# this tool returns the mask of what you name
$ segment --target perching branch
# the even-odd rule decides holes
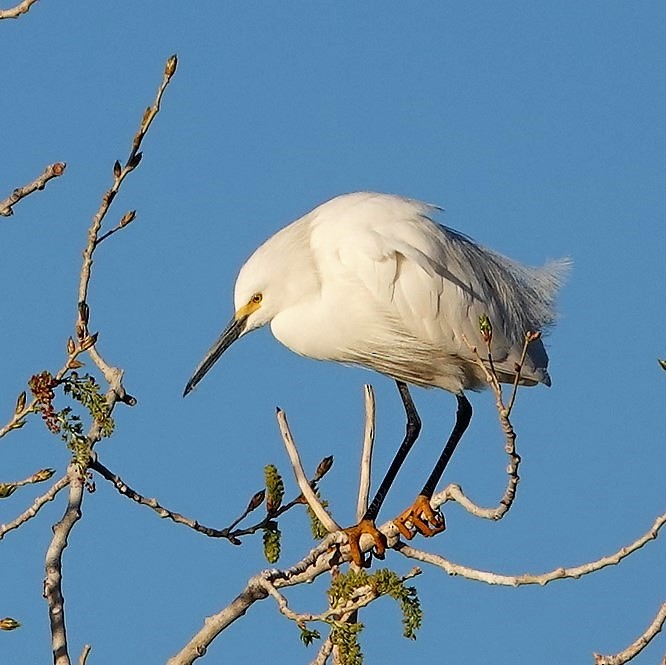
[[[666,522],[666,512],[657,518],[649,530],[633,542],[610,555],[602,557],[597,560],[574,567],[560,567],[545,573],[534,574],[505,575],[475,569],[452,562],[441,555],[425,552],[402,543],[397,544],[394,548],[406,557],[436,566],[448,574],[460,576],[493,585],[510,586],[514,587],[526,585],[544,585],[552,581],[563,579],[577,579],[582,576],[592,573],[612,565],[616,565],[625,558],[642,547],[650,541],[656,539],[661,529]]]
[[[458,484],[451,484],[433,497],[431,503],[434,508],[449,501],[455,501],[469,512],[475,516],[496,521],[501,519],[509,510],[514,502],[520,478],[518,474],[521,459],[516,450],[516,435],[510,420],[510,414],[515,402],[517,389],[520,381],[520,372],[530,343],[538,339],[540,335],[536,333],[528,332],[525,336],[520,363],[517,367],[516,376],[512,389],[509,404],[505,406],[500,382],[495,372],[490,351],[490,344],[492,337],[492,328],[487,327],[485,337],[488,349],[488,355],[485,361],[479,354],[477,348],[467,343],[479,366],[485,372],[486,380],[496,398],[496,407],[500,424],[505,437],[505,451],[509,458],[509,463],[507,467],[507,485],[498,505],[492,508],[485,508],[477,505],[468,498]],[[489,320],[484,324],[489,327]]]
[[[22,0],[19,4],[14,7],[2,10],[0,8],[0,20],[5,19],[14,19],[28,12],[32,6],[38,0]]]
[[[0,216],[7,217],[13,215],[13,206],[21,200],[37,190],[43,190],[47,182],[52,179],[62,175],[67,165],[63,162],[57,162],[46,167],[43,173],[30,183],[22,187],[15,189],[10,196],[0,202]],[[0,19],[9,17],[2,15],[4,11],[0,9]],[[37,0],[32,0],[31,4]],[[11,10],[3,10],[5,11],[13,11]]]

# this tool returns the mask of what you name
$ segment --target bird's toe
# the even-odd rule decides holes
[[[372,551],[373,555],[380,559],[384,558],[386,547],[386,537],[377,528],[373,520],[369,519],[363,519],[356,525],[343,530],[347,537],[350,550],[350,555],[353,562],[360,567],[366,568],[370,566],[370,557],[366,558],[361,546],[360,539],[367,534],[373,539],[373,547]]]
[[[430,503],[430,498],[423,495],[419,495],[411,506],[397,517],[393,521],[403,537],[410,540],[418,533],[427,537],[433,536],[445,530],[445,522],[444,517],[439,510],[434,510]]]

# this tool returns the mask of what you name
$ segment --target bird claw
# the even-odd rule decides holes
[[[405,539],[410,540],[418,533],[429,538],[445,530],[446,527],[444,517],[439,510],[434,510],[430,503],[430,498],[423,495],[419,495],[414,502],[414,504],[392,521]]]
[[[343,530],[347,537],[350,550],[350,555],[353,562],[360,567],[365,568],[370,567],[370,557],[366,558],[360,546],[360,540],[362,536],[367,534],[373,539],[374,545],[372,553],[376,558],[380,559],[384,558],[387,543],[386,538],[377,528],[373,520],[369,519],[363,519],[356,525]]]

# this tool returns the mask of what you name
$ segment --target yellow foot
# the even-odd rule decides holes
[[[370,558],[366,558],[360,546],[360,540],[363,535],[367,534],[374,540],[374,554],[379,558],[383,558],[386,547],[386,537],[377,529],[373,520],[367,519],[363,519],[357,525],[344,529],[343,532],[347,535],[352,561],[358,566],[366,568],[370,566]]]
[[[430,504],[430,498],[423,495],[418,495],[413,505],[392,521],[405,539],[411,540],[417,532],[427,537],[431,537],[445,530],[445,523],[443,515],[438,511],[433,510]]]

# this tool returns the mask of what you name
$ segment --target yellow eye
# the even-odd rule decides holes
[[[262,294],[260,293],[256,293],[251,297],[250,302],[254,304],[258,304],[261,303],[262,299]]]

